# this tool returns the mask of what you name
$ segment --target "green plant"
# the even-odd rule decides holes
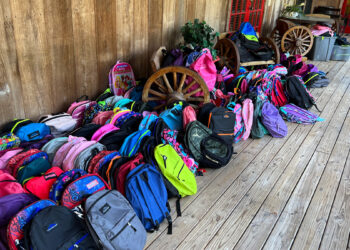
[[[204,21],[200,22],[199,21],[198,19],[195,19],[193,23],[192,22],[188,22],[183,26],[181,28],[181,32],[184,39],[185,45],[183,46],[190,45],[194,48],[198,47],[202,49],[204,48],[208,48],[211,52],[213,58],[216,58],[216,50],[213,48],[214,44],[215,38],[219,36],[219,32],[214,32],[214,29],[210,26]]]
[[[283,17],[284,16],[290,13],[294,12],[298,13],[302,13],[302,11],[301,6],[303,5],[289,5],[291,6],[286,6],[282,11],[281,13]]]

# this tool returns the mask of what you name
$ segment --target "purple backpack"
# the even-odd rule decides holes
[[[279,113],[278,109],[272,104],[267,101],[263,103],[261,114],[261,120],[266,129],[267,129],[272,136],[277,138],[281,138],[285,137],[288,133],[288,129],[283,119]]]
[[[283,118],[288,121],[297,123],[302,124],[313,124],[319,121],[323,121],[325,120],[319,117],[315,114],[307,110],[301,108],[293,104],[286,104],[285,106],[281,107],[280,107],[279,111]]]
[[[0,222],[0,227],[6,226],[14,215],[20,210],[24,207],[38,200],[34,195],[30,194],[22,193],[18,193],[20,194],[11,194],[0,198],[0,215],[1,213]]]

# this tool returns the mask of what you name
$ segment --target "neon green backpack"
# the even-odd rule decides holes
[[[167,144],[160,144],[155,148],[154,153],[156,160],[160,170],[164,176],[178,191],[181,197],[184,197],[190,195],[196,194],[197,190],[197,185],[196,180],[194,175],[187,167],[182,159],[171,145]]]

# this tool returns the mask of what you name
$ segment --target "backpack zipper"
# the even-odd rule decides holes
[[[167,167],[166,168],[166,163],[167,157],[165,155],[162,155],[162,157],[164,162],[165,170]]]
[[[111,192],[113,190],[110,190],[108,191],[104,194],[102,195],[91,204],[86,213],[87,214],[88,214],[92,207],[101,199]]]
[[[69,250],[75,249],[75,248],[79,249],[79,245],[88,235],[88,233],[87,233],[84,235],[78,240],[73,244],[74,245],[70,247]]]
[[[134,214],[131,218],[122,228],[116,235],[112,237],[110,241],[112,241],[122,233],[128,226],[132,228],[134,231],[135,233],[137,230],[130,222],[134,219],[136,215]]]
[[[41,123],[45,123],[45,122],[58,118],[71,116],[68,114],[64,115],[64,114],[60,115],[59,115],[44,119],[39,122]]]
[[[181,180],[179,177],[179,176],[183,169],[185,164],[183,164],[177,176],[177,178],[180,182]]]

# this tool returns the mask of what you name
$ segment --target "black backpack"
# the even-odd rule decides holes
[[[39,212],[32,220],[25,229],[24,241],[27,249],[45,250],[52,249],[98,249],[86,226],[85,222],[72,211],[66,207],[62,206],[50,206]]]
[[[209,115],[208,123],[208,127],[215,133],[223,139],[229,144],[232,145],[234,137],[234,129],[236,117],[234,113],[226,108],[222,107],[216,107],[211,110],[211,111]]]
[[[316,108],[318,111],[318,109],[313,98],[309,93],[306,88],[301,81],[297,76],[290,76],[289,78],[288,76],[286,83],[284,87],[290,103],[292,103],[304,109],[310,109],[314,104]]]

